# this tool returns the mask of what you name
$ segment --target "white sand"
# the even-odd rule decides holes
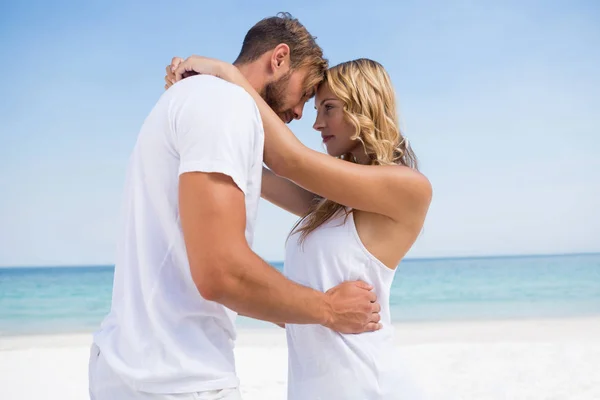
[[[397,345],[414,374],[415,379],[435,398],[453,399],[536,400],[596,400],[600,399],[600,318],[577,319],[431,323],[396,325]],[[0,338],[0,400],[46,399],[51,400],[87,400],[87,366],[90,336],[86,334]],[[268,329],[241,330],[236,350],[238,372],[242,382],[242,391],[245,400],[285,399],[286,377],[286,353],[284,331],[278,328]]]

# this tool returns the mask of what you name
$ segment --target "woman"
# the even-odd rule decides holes
[[[414,399],[417,395],[403,379],[404,375],[398,368],[398,359],[394,357],[393,328],[390,315],[389,296],[396,267],[416,240],[423,226],[431,199],[431,187],[427,179],[418,172],[416,158],[399,128],[394,91],[389,76],[379,63],[364,58],[340,64],[328,70],[326,78],[318,87],[315,99],[317,114],[314,129],[320,132],[329,156],[304,147],[233,65],[195,55],[179,65],[176,74],[167,72],[167,88],[178,77],[193,72],[214,75],[244,87],[255,99],[263,120],[265,135],[265,162],[274,172],[264,169],[262,195],[269,201],[301,217],[287,239],[284,272],[289,278],[307,286],[323,291],[345,280],[363,280],[373,285],[381,305],[381,330],[359,335],[345,335],[314,325],[286,325],[289,353],[288,399]]]

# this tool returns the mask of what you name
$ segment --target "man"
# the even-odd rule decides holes
[[[261,187],[263,136],[260,114],[252,98],[241,88],[211,76],[194,76],[175,85],[161,97],[143,124],[129,164],[125,191],[123,235],[118,249],[111,311],[94,337],[90,360],[90,395],[93,400],[152,399],[239,399],[238,382],[235,371],[233,345],[236,336],[234,322],[236,313],[276,323],[320,324],[342,332],[358,333],[377,329],[378,307],[370,287],[360,282],[347,282],[323,293],[292,283],[250,250]],[[284,121],[301,118],[304,105],[327,68],[321,49],[302,25],[287,14],[261,20],[247,33],[236,65]]]

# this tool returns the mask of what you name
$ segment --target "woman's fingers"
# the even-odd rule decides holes
[[[166,74],[164,80],[165,78],[165,89],[167,89],[171,86],[176,82],[176,78],[175,71],[178,67],[183,61],[183,59],[179,57],[173,57],[171,63],[172,64],[167,65],[165,69]]]

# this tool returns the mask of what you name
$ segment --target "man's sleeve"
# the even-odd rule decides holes
[[[248,174],[253,158],[256,123],[255,105],[251,97],[240,88],[229,87],[213,95],[207,94],[205,86],[191,81],[186,90],[179,93],[172,99],[171,113],[180,160],[179,174],[191,172],[221,173],[230,176],[238,187],[246,194]]]

